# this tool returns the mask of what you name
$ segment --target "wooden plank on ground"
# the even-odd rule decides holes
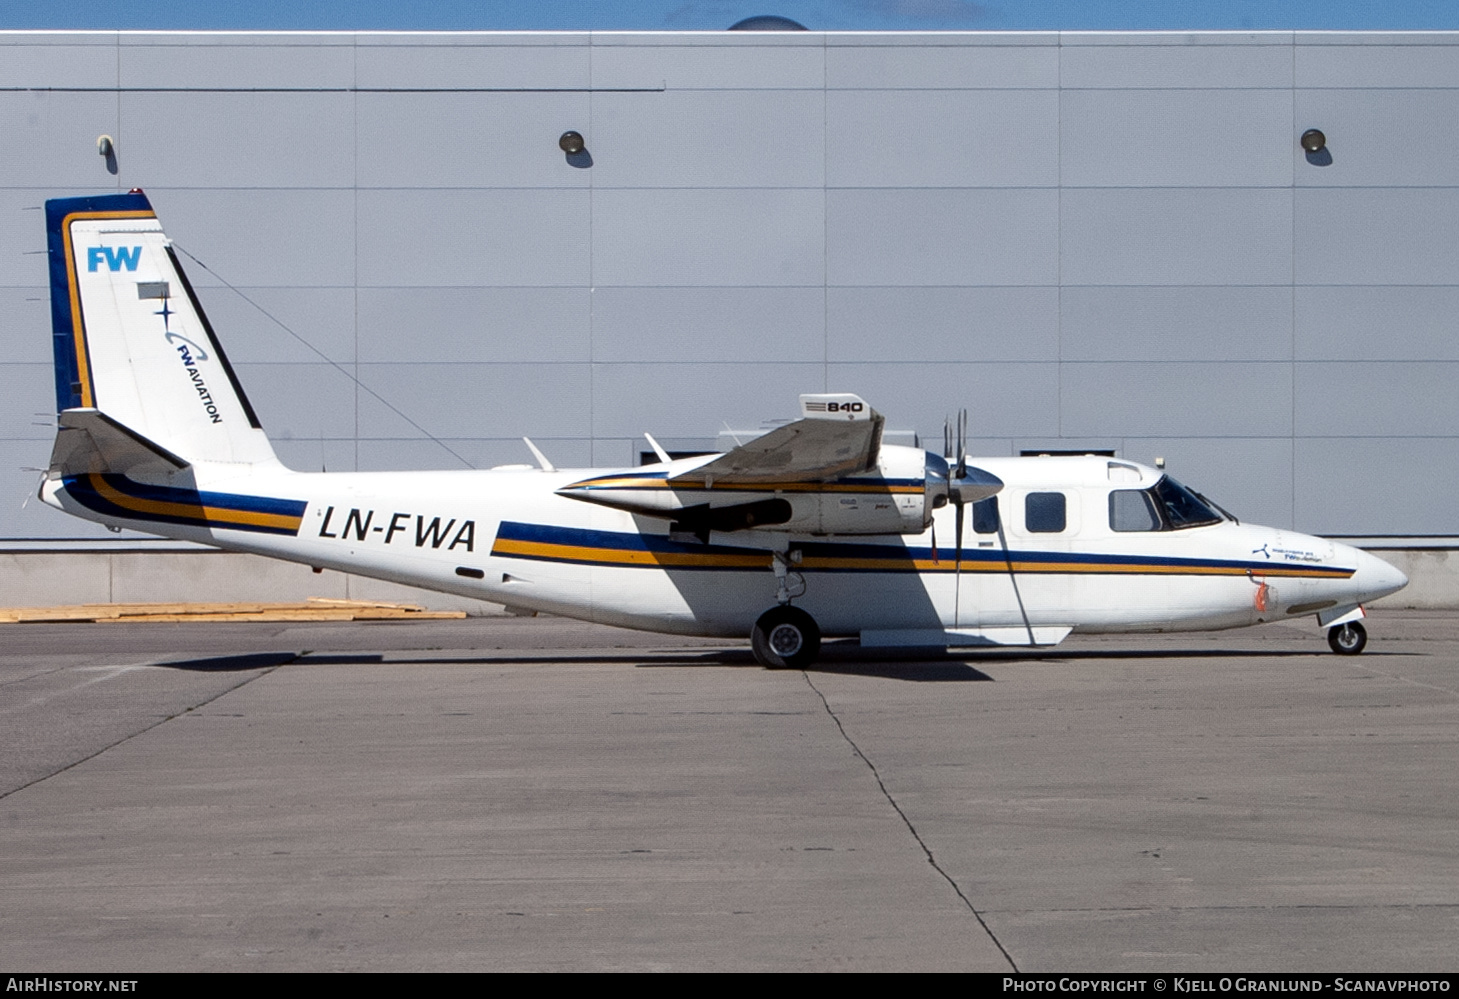
[[[246,602],[93,604],[27,608],[0,608],[0,623],[136,623],[235,621],[285,622],[302,621],[406,620],[462,619],[467,615],[462,611],[428,611],[419,605],[312,597],[303,602],[291,603]]]

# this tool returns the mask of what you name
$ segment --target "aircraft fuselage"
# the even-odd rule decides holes
[[[922,534],[841,536],[758,530],[711,533],[706,541],[669,536],[669,522],[564,497],[557,491],[595,472],[530,470],[317,474],[198,464],[196,500],[107,475],[50,480],[42,490],[46,502],[101,523],[498,602],[516,608],[668,633],[742,637],[777,597],[773,553],[781,553],[792,578],[794,605],[811,614],[827,637],[882,631],[1066,627],[1083,633],[1229,628],[1347,608],[1401,585],[1402,575],[1367,553],[1326,539],[1228,520],[1177,530],[1115,531],[1111,526],[1111,493],[1157,482],[1159,471],[1097,458],[985,458],[977,465],[1004,480],[995,530],[966,511],[961,559],[955,549],[957,508],[943,505]],[[1033,497],[1063,496],[1064,529],[1039,531],[1026,515]],[[177,515],[190,502],[200,511],[193,524]],[[1109,482],[1105,471],[1116,464],[1129,481]]]

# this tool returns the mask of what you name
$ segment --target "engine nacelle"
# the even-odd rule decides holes
[[[941,458],[916,448],[884,444],[880,451],[877,470],[831,482],[806,484],[803,491],[781,493],[791,503],[791,519],[770,529],[816,534],[868,535],[873,534],[921,534],[931,523],[933,509],[946,503],[946,464]]]
[[[995,492],[1003,484],[988,474],[971,468],[968,479],[951,484],[947,461],[936,454],[912,447],[885,445],[880,448],[876,469],[825,481],[788,482],[783,484],[671,482],[664,471],[620,471],[580,481],[559,489],[558,495],[672,521],[675,532],[707,538],[709,534],[751,530],[843,535],[921,534],[931,523],[934,510],[948,504],[952,488],[975,499]]]

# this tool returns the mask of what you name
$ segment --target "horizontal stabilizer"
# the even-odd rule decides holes
[[[1059,644],[1073,629],[1068,626],[1051,626],[1031,627],[1016,626],[976,629],[907,629],[863,630],[860,636],[861,646],[871,648],[967,647],[988,646],[1051,646]]]
[[[59,428],[53,450],[49,471],[52,478],[100,473],[121,474],[132,478],[168,476],[189,466],[187,462],[93,407],[63,410],[58,417]]]

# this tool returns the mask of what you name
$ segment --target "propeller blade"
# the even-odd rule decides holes
[[[960,597],[964,533],[964,517],[967,500],[964,490],[970,486],[977,486],[976,497],[990,484],[1001,488],[1002,483],[989,474],[978,469],[972,483],[968,482],[967,445],[967,433],[968,411],[965,407],[958,412],[956,434],[956,447],[957,463],[949,483],[949,497],[955,508],[955,591],[954,626],[960,626]],[[948,441],[949,429],[945,421],[944,431],[945,445]]]
[[[957,448],[958,462],[956,472],[956,478],[961,479],[965,477],[967,464],[966,455],[967,410],[965,408],[959,411],[957,437]]]
[[[963,538],[964,504],[959,500],[955,504],[955,575],[954,604],[954,627],[960,627],[960,590]]]
[[[945,417],[944,424],[944,438],[943,457],[950,460],[953,456],[952,450],[951,423],[950,417]]]
[[[959,572],[962,560],[964,525],[964,516],[965,504],[961,502],[955,502],[955,565]]]

